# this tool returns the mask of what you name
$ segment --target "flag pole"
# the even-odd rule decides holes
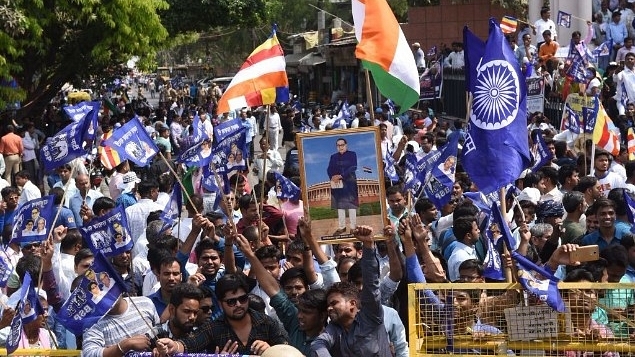
[[[260,200],[258,205],[259,215],[259,232],[262,228],[263,220],[263,206],[265,189],[266,175],[266,166],[267,162],[268,154],[267,152],[263,152],[263,161],[262,170],[261,174],[262,180],[260,184],[261,189],[260,196]],[[270,114],[270,106],[269,103],[266,107],[265,130],[265,142],[269,148],[269,136]]]
[[[506,200],[505,202],[506,191],[505,187],[502,187],[499,192],[500,209],[502,218],[506,221]],[[506,282],[510,283],[513,282],[513,276],[512,271],[510,267],[505,267],[505,274]],[[509,249],[512,247],[507,248],[507,244],[503,244],[503,249],[506,256],[510,255]],[[504,229],[504,227],[500,227],[500,229]],[[507,222],[501,222],[504,224]]]
[[[218,187],[221,195],[221,199],[223,200],[225,207],[227,207],[227,203],[226,196],[224,192],[224,185],[223,185],[219,175],[218,175],[215,164],[214,164],[212,160],[211,164],[212,174],[213,172],[215,178],[216,184]],[[228,214],[228,220],[230,223],[233,229],[236,230],[236,225],[234,221],[233,222],[233,217],[229,217],[230,215]],[[226,212],[227,215],[227,213],[232,213],[230,212]]]
[[[364,69],[366,82],[367,98],[369,105],[369,109],[371,124],[371,126],[374,125],[374,119],[375,121],[372,94],[370,83],[370,77],[368,69]]]
[[[175,177],[175,178],[181,187],[183,193],[194,210],[196,214],[200,214],[199,213],[196,207],[193,203],[188,193],[179,177],[165,157],[161,151],[159,150],[158,154],[160,155],[161,159],[165,162],[168,167],[170,171]]]
[[[65,198],[67,197],[68,187],[70,183],[70,179],[65,186],[64,191],[61,202],[58,208],[55,216],[53,220],[51,225],[51,229],[46,240],[41,243],[52,242],[52,232],[55,227],[55,223],[59,217],[61,210],[62,206],[63,208]],[[38,275],[37,288],[41,289],[43,270],[44,261],[45,260],[41,259],[40,270]],[[73,177],[75,171],[76,165],[71,165],[70,177]],[[51,250],[55,248],[51,246]]]

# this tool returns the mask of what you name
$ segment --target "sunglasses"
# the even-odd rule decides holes
[[[199,308],[199,310],[206,314],[210,312],[211,311],[213,307],[211,306],[203,306]]]
[[[41,245],[41,243],[32,243],[30,244],[26,245],[25,244],[24,249],[30,249],[39,248]]]
[[[224,301],[229,307],[233,307],[238,303],[240,303],[242,305],[246,304],[249,298],[247,294],[234,298],[225,299]]]

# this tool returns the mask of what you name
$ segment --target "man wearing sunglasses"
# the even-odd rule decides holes
[[[216,283],[216,294],[224,313],[222,317],[213,321],[207,321],[190,336],[176,341],[169,339],[158,339],[156,352],[163,356],[186,352],[188,353],[210,351],[247,355],[260,355],[271,346],[278,344],[288,344],[288,336],[286,332],[275,319],[249,308],[248,304],[249,300],[248,295],[249,287],[243,275],[227,274]]]

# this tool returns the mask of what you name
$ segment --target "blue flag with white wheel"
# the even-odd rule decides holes
[[[471,79],[465,87],[472,99],[466,136],[463,148],[461,161],[466,172],[479,189],[486,194],[493,192],[517,179],[523,170],[530,165],[530,157],[526,125],[527,111],[525,78],[520,69],[512,51],[504,37],[495,18],[490,20],[489,38],[482,49],[477,41],[467,42],[465,50],[467,76]],[[467,27],[463,30],[469,35],[474,36]],[[477,58],[479,53],[483,53],[482,58]]]

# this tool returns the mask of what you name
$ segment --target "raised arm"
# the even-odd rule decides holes
[[[248,261],[251,263],[251,267],[250,274],[255,274],[260,286],[270,298],[280,292],[280,287],[278,283],[271,273],[268,272],[252,250],[248,240],[243,235],[238,235],[236,238],[236,242]]]

